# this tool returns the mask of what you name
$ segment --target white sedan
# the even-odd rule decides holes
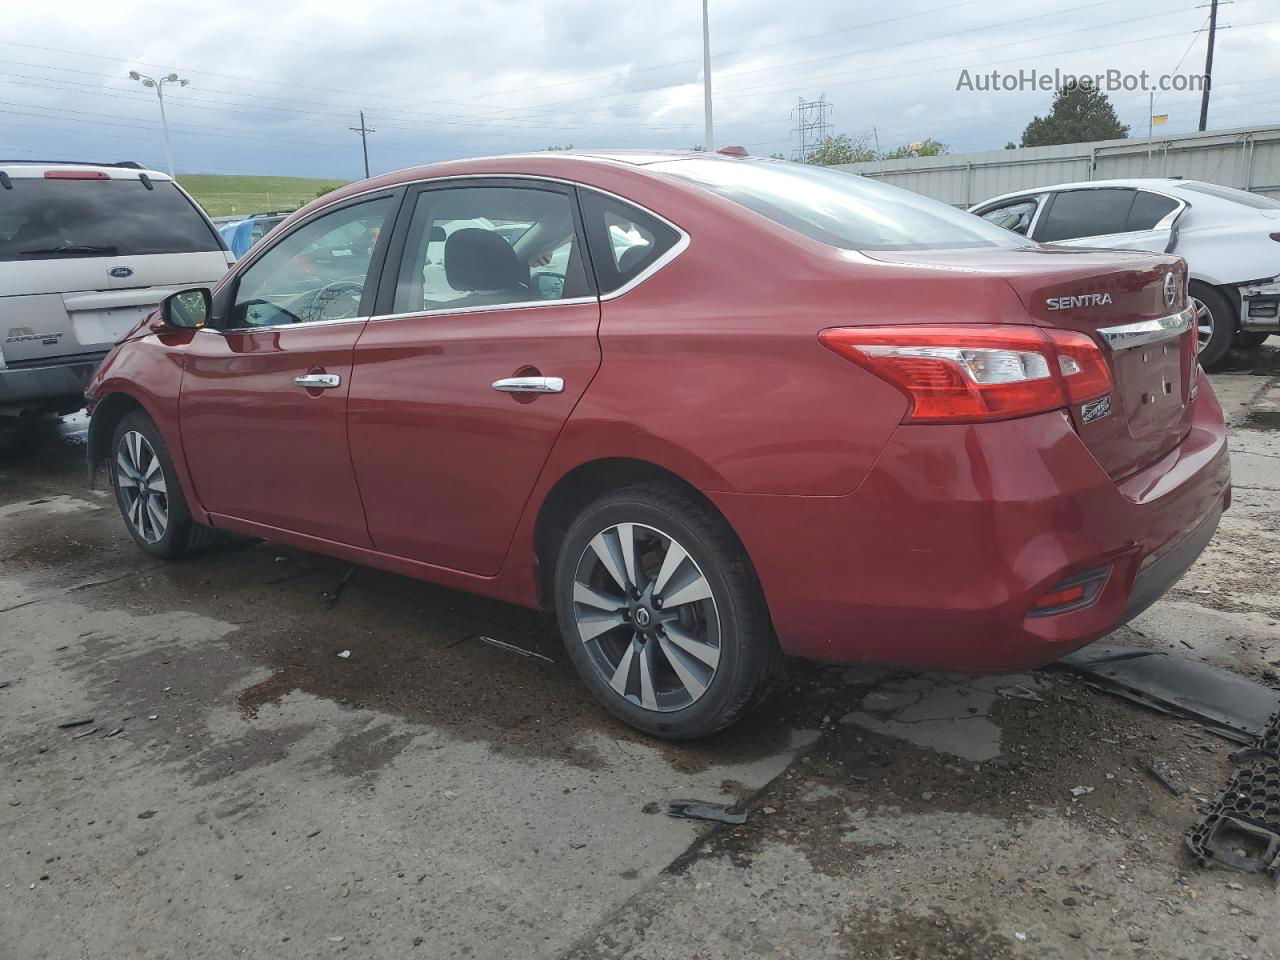
[[[997,197],[969,208],[972,213],[1040,242],[1077,246],[1150,250],[1178,254],[1188,262],[1191,296],[1197,301],[1201,362],[1206,368],[1222,359],[1234,341],[1239,346],[1259,346],[1271,332],[1280,334],[1280,318],[1260,315],[1261,309],[1241,310],[1242,290],[1256,296],[1260,284],[1280,284],[1280,200],[1199,181],[1167,178],[1092,181],[1048,186]]]

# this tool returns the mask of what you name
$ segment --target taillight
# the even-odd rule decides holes
[[[86,180],[110,180],[109,175],[102,171],[80,170],[50,170],[43,174],[43,179]]]
[[[1013,418],[1071,406],[1111,391],[1111,374],[1101,348],[1084,333],[1015,326],[911,325],[903,326],[830,328],[819,333],[820,342],[902,390],[913,403],[903,422],[970,422]]]

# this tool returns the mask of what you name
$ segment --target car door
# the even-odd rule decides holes
[[[180,401],[180,425],[184,449],[198,497],[209,512],[351,545],[371,546],[347,443],[346,418],[354,347],[373,305],[377,273],[390,237],[389,223],[398,206],[399,190],[352,201],[303,221],[254,256],[215,297],[213,328],[199,331],[186,349]]]
[[[586,257],[574,188],[548,181],[482,179],[425,185],[407,197],[384,273],[378,308],[356,345],[349,409],[350,446],[372,539],[380,551],[472,573],[492,576],[499,570],[528,497],[559,432],[599,366],[599,303]]]
[[[1045,210],[1034,227],[1033,239],[1075,246],[1167,252],[1172,248],[1174,226],[1186,203],[1171,197],[1151,191],[1126,188],[1100,187],[1063,191],[1053,194]]]

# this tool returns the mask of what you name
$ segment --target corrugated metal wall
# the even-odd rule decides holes
[[[837,169],[877,178],[963,208],[1005,193],[1068,182],[1120,178],[1179,176],[1247,190],[1280,198],[1280,126],[1176,135],[1157,139],[1129,139],[954,155],[841,165]]]

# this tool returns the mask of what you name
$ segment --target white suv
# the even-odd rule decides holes
[[[1191,297],[1196,301],[1202,364],[1207,367],[1222,359],[1232,344],[1257,347],[1272,333],[1280,333],[1279,311],[1263,303],[1263,281],[1280,290],[1280,200],[1205,182],[1169,178],[1090,181],[1049,186],[997,197],[970,208],[973,213],[1037,241],[1064,245],[1147,250],[1180,255],[1188,263]],[[1242,295],[1258,300],[1241,310]]]
[[[0,161],[0,418],[71,412],[83,406],[83,387],[111,346],[171,292],[195,286],[212,286],[234,261],[203,210],[167,175],[132,164],[96,164]]]

